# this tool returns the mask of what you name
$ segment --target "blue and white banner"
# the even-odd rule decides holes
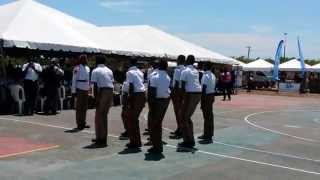
[[[274,64],[273,75],[273,79],[276,81],[280,80],[279,77],[279,69],[280,61],[282,53],[282,49],[284,44],[284,40],[282,40],[278,43],[280,44],[278,45],[275,57]]]
[[[300,38],[299,37],[297,38],[298,42],[299,56],[301,58],[299,58],[301,65],[301,72],[303,78],[305,75],[305,67],[304,56],[302,50]]]

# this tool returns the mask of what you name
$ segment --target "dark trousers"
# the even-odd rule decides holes
[[[25,80],[24,81],[24,88],[26,101],[25,102],[25,114],[33,114],[35,109],[35,105],[38,92],[38,83],[37,81]]]
[[[125,132],[128,132],[128,112],[129,108],[128,103],[128,94],[126,93],[122,95],[122,109],[121,116],[123,123],[123,127],[124,125]]]
[[[45,105],[44,109],[45,113],[48,113],[50,110],[53,114],[57,112],[58,98],[59,98],[58,87],[52,86],[47,86],[49,87],[45,87],[46,95],[45,93],[46,98]]]
[[[214,135],[214,119],[213,108],[213,104],[215,100],[215,98],[214,94],[208,94],[210,95],[205,95],[201,97],[201,107],[204,119],[204,131],[203,135],[207,138],[209,139],[213,137]]]
[[[166,98],[168,99],[156,99],[154,103],[152,104],[153,108],[153,110],[151,116],[151,141],[154,148],[159,150],[161,151],[163,150],[162,135],[162,123],[166,113],[168,106],[169,106],[170,98]]]
[[[224,89],[223,87],[223,92],[224,100],[226,100],[226,96],[228,96],[228,99],[231,100],[232,86],[230,85],[225,85]]]
[[[88,91],[82,90],[77,89],[76,106],[76,120],[77,126],[81,128],[85,126],[86,126],[86,115],[88,107]]]
[[[194,137],[193,127],[193,123],[191,118],[195,111],[197,106],[199,103],[201,99],[201,94],[190,93],[186,93],[184,96],[182,108],[183,111],[182,116],[182,133],[183,139],[185,143],[193,143],[195,142]]]
[[[97,104],[95,118],[95,125],[96,139],[101,141],[105,141],[107,140],[108,130],[108,116],[109,110],[112,105],[113,99],[113,90],[111,89],[101,89],[98,91],[98,95],[96,99],[97,102],[95,103]]]
[[[177,127],[178,131],[182,132],[181,131],[181,129],[182,113],[181,115],[182,103],[183,101],[181,89],[174,89],[171,96],[172,97],[172,101],[175,114],[176,118]]]
[[[146,98],[145,93],[135,93],[129,100],[128,120],[128,129],[130,144],[138,146],[141,146],[141,139],[139,123],[139,117],[142,111],[145,106]]]

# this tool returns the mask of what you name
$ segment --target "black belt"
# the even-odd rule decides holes
[[[156,100],[170,100],[169,96],[168,98],[156,98]]]
[[[134,92],[133,95],[145,95],[145,92]]]
[[[186,92],[186,94],[191,94],[198,95],[203,93],[200,92]]]
[[[77,82],[84,82],[85,83],[89,81],[87,80],[77,80]]]
[[[99,88],[99,90],[113,90],[113,88],[107,87],[103,87]]]

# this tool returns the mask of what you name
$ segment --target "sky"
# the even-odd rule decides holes
[[[298,57],[297,42],[297,36],[300,36],[305,58],[320,58],[320,0],[207,0],[102,0],[36,0],[39,2],[91,23],[101,26],[140,25],[145,24],[150,25],[216,52],[229,56],[247,56],[247,46],[252,46],[251,58],[273,58],[275,54],[275,50],[278,42],[284,38],[284,33],[288,33],[287,38],[287,56],[292,57]],[[0,0],[0,4],[5,4],[14,0]]]

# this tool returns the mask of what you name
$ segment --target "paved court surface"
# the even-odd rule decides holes
[[[120,107],[116,107],[111,110],[109,121],[109,147],[102,149],[86,149],[94,135],[92,128],[84,132],[71,134],[64,131],[74,127],[74,111],[64,111],[56,116],[48,116],[36,115],[32,117],[6,116],[0,116],[0,180],[26,180],[52,180],[72,179],[76,180],[115,179],[121,180],[126,179],[179,179],[184,180],[188,179],[249,180],[278,180],[282,179],[291,180],[311,179],[316,180],[320,179],[320,100],[315,97],[295,97],[252,95],[243,94],[233,97],[232,101],[222,102],[219,96],[216,100],[215,109],[215,143],[208,145],[197,144],[198,151],[187,153],[176,152],[176,146],[179,141],[168,139],[170,130],[175,129],[175,120],[172,107],[168,110],[164,124],[164,139],[168,144],[164,150],[163,157],[146,154],[148,147],[144,147],[142,153],[130,154],[119,154],[127,142],[118,140],[117,136],[123,131],[120,116]],[[201,135],[203,120],[200,108],[194,115],[194,128],[197,135]],[[141,130],[146,127],[145,116],[147,107],[141,117]],[[92,109],[88,114],[89,123],[93,126],[94,112]]]

